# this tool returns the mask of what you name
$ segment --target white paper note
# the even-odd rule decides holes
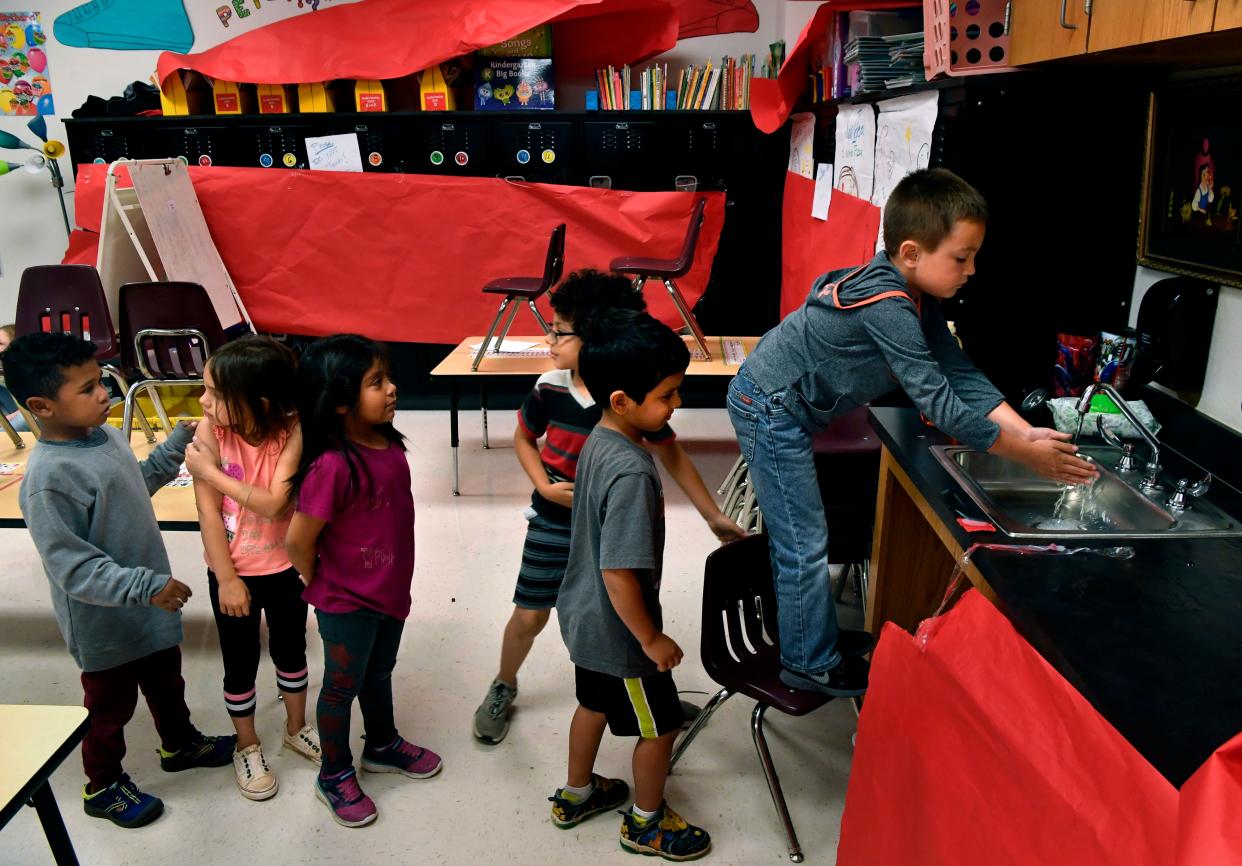
[[[535,348],[540,345],[538,342],[524,341],[506,339],[501,342],[499,349],[496,349],[494,340],[489,350],[489,354],[511,354],[525,352]],[[472,351],[477,352],[482,343],[469,345]]]
[[[834,175],[833,164],[822,163],[818,165],[811,213],[812,217],[821,220],[827,220],[832,194]]]
[[[309,167],[314,170],[363,172],[362,163],[357,133],[347,133],[320,137],[310,137],[305,140],[307,150]]]
[[[835,161],[836,171],[835,188],[859,198],[870,200],[872,192],[875,160],[875,144],[876,126],[874,108],[870,105],[843,105],[839,109],[836,125]]]
[[[808,179],[812,179],[814,170],[813,150],[815,127],[815,118],[813,114],[807,113],[801,113],[792,115],[792,127],[788,171],[800,174]]]

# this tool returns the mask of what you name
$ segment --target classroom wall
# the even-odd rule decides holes
[[[1239,385],[1239,373],[1242,369],[1242,289],[1220,285],[1220,294],[1210,351],[1204,387],[1195,406],[1200,412],[1237,431],[1242,433],[1242,389]],[[1140,300],[1154,282],[1173,275],[1140,266],[1137,270],[1131,308],[1131,327],[1136,324]]]
[[[60,262],[66,245],[66,234],[47,171],[35,175],[19,172],[0,177],[0,324],[12,320],[21,272],[31,265]],[[129,81],[146,81],[153,75],[159,51],[122,51],[66,47],[51,35],[55,17],[80,5],[81,0],[27,0],[9,7],[41,13],[48,40],[44,46],[58,116],[47,118],[51,136],[66,141],[61,117],[68,117],[91,93],[106,98],[121,93]],[[806,0],[753,0],[760,14],[760,31],[752,34],[731,34],[685,40],[658,60],[675,66],[752,52],[762,57],[770,43],[783,36],[786,6],[795,8],[794,18],[820,5]],[[215,13],[218,3],[184,2],[195,34],[194,51],[201,51],[255,27],[298,14],[311,14],[309,4],[300,9],[293,3],[262,3],[245,18],[232,16],[226,29]],[[560,82],[560,102],[565,109],[581,111],[588,83],[584,82]],[[24,125],[29,118],[0,116],[0,128],[31,142],[38,143]],[[29,152],[0,150],[0,158],[19,163]],[[67,176],[64,194],[71,222],[73,179]],[[358,0],[321,0],[322,5],[339,5]],[[71,162],[63,157],[61,167],[68,175]]]

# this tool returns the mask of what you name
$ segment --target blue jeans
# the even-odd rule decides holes
[[[742,371],[730,383],[726,404],[768,534],[778,612],[778,623],[782,665],[794,671],[819,675],[837,666],[842,658],[836,649],[838,628],[829,575],[827,523],[813,458],[812,437],[786,409],[786,400],[794,398],[784,389],[771,393],[764,392]]]
[[[329,776],[343,771],[353,764],[349,743],[352,704],[356,696],[360,705],[368,747],[379,748],[391,742],[397,734],[394,719],[391,679],[405,622],[369,609],[361,609],[350,613],[338,614],[316,611],[320,635],[324,643],[324,680],[317,706],[317,721],[322,747],[322,776]]]

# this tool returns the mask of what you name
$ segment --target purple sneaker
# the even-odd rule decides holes
[[[398,773],[413,779],[426,779],[439,773],[442,768],[442,761],[439,755],[429,750],[408,742],[398,735],[393,741],[386,746],[378,749],[365,748],[362,756],[361,767],[369,772],[380,773]]]
[[[368,825],[376,820],[377,810],[371,798],[363,793],[357,780],[356,770],[352,767],[333,777],[316,776],[316,796],[329,807],[335,821],[343,826],[356,828]]]

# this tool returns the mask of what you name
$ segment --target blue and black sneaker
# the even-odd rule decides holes
[[[592,773],[593,791],[583,799],[576,802],[561,789],[548,799],[552,802],[552,821],[558,828],[565,829],[575,826],[594,815],[624,804],[629,798],[629,789],[627,784],[619,779],[608,779]]]
[[[83,787],[83,803],[85,813],[89,816],[108,819],[120,827],[135,828],[151,823],[162,814],[165,805],[158,797],[140,791],[127,774],[123,774],[119,780],[94,794],[87,794],[87,788]]]
[[[182,748],[175,752],[169,752],[162,748],[158,748],[161,769],[167,772],[177,772],[194,768],[226,766],[232,763],[236,742],[236,735],[220,736],[208,736],[195,731],[190,741]]]
[[[703,829],[690,824],[664,803],[660,812],[648,820],[642,821],[630,811],[622,812],[623,819],[620,831],[620,845],[628,852],[660,857],[672,861],[687,861],[697,859],[707,854],[711,847],[710,835]]]

